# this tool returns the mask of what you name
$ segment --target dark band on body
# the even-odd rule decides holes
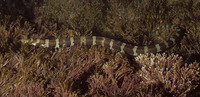
[[[157,44],[146,46],[136,46],[129,44],[123,43],[123,42],[108,38],[95,36],[89,36],[73,37],[62,39],[48,40],[50,39],[31,39],[25,40],[27,39],[22,39],[20,40],[24,43],[30,43],[35,46],[47,47],[47,48],[51,47],[52,48],[59,48],[75,46],[80,45],[99,45],[112,50],[116,50],[122,53],[125,53],[134,56],[136,56],[140,54],[154,53],[161,52],[171,47],[177,43],[178,43],[180,36],[180,29],[172,25],[170,28],[175,30],[175,35],[168,40],[163,42],[159,44]],[[167,28],[169,28],[169,26],[164,27]],[[159,30],[160,28],[161,27],[156,28]]]

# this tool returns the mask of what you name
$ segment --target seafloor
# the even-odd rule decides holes
[[[146,97],[200,97],[200,75],[199,71],[200,55],[200,0],[0,0],[0,87],[0,96],[3,97],[56,97],[78,97],[82,96],[93,97]],[[51,39],[71,37],[88,36],[96,35],[110,38],[135,45],[150,45],[168,40],[174,33],[168,29],[159,29],[159,33],[155,33],[153,29],[167,25],[174,25],[180,27],[182,30],[183,37],[179,38],[180,42],[163,52],[146,55],[142,54],[138,56],[134,57],[127,54],[123,54],[117,51],[108,49],[101,46],[77,46],[59,49],[35,47],[29,44],[24,44],[19,41],[20,39],[37,38],[46,38]]]

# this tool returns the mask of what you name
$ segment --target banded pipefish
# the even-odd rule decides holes
[[[38,39],[21,39],[21,42],[24,43],[29,43],[34,46],[49,48],[49,47],[58,48],[70,47],[74,46],[89,45],[99,45],[106,48],[113,50],[116,50],[122,53],[124,53],[133,56],[137,56],[140,54],[154,53],[163,52],[167,49],[174,46],[174,45],[180,41],[181,36],[180,34],[181,30],[180,28],[173,25],[169,26],[170,25],[165,25],[165,28],[172,29],[173,29],[175,34],[172,37],[165,41],[161,43],[145,46],[140,46],[129,44],[123,42],[108,38],[104,37],[96,36],[88,36],[72,37],[61,39]],[[163,27],[159,27],[156,29],[161,29]],[[158,30],[154,30],[156,31]]]

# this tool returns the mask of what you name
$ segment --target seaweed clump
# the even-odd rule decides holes
[[[135,69],[131,68],[127,62],[120,59],[123,57],[118,54],[114,56],[114,58],[107,62],[103,64],[103,69],[102,67],[103,72],[98,72],[93,75],[90,76],[87,81],[89,84],[89,95],[102,96],[100,95],[113,96],[130,96],[132,95],[134,90],[138,89],[139,83],[141,81],[140,77],[135,74]]]
[[[101,27],[98,25],[101,25],[102,15],[103,17],[101,10],[104,5],[104,4],[101,3],[101,0],[78,0],[47,0],[49,1],[44,1],[43,6],[35,8],[35,13],[34,13],[36,16],[35,21],[37,22],[41,19],[46,21],[49,22],[57,23],[61,32],[57,32],[60,33],[64,31],[66,34],[68,30],[74,30],[83,34],[88,34],[96,28]]]
[[[155,55],[151,54],[150,56],[145,55],[141,55],[137,57],[136,58],[136,62],[138,62],[141,66],[141,70],[137,72],[141,77],[143,81],[140,83],[143,85],[155,85],[163,87],[164,91],[169,95],[173,95],[175,97],[179,96],[184,97],[186,97],[187,93],[193,90],[198,87],[200,79],[199,70],[200,70],[199,65],[199,63],[195,62],[192,64],[184,64],[186,65],[182,66],[182,57],[180,57],[177,55],[171,54],[168,58],[166,54],[159,54]]]

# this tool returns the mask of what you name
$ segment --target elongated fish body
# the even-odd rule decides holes
[[[60,48],[83,45],[99,45],[106,48],[113,50],[116,50],[122,53],[128,54],[129,55],[136,56],[140,54],[155,53],[162,52],[178,43],[180,39],[180,32],[181,30],[173,25],[170,28],[175,30],[175,34],[168,40],[164,42],[163,43],[146,46],[137,46],[125,43],[112,39],[104,37],[94,36],[87,36],[73,37],[61,39],[50,39],[52,40],[46,39],[21,39],[21,42],[24,43],[29,43],[34,46],[49,48]]]

